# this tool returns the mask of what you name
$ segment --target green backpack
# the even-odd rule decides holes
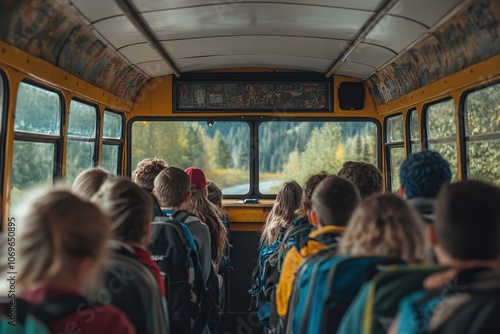
[[[344,316],[339,327],[338,334],[386,334],[389,328],[398,311],[398,307],[401,300],[408,295],[416,291],[423,289],[422,283],[427,276],[445,268],[437,266],[409,265],[393,265],[384,268],[360,289],[358,294]]]
[[[50,325],[76,312],[79,306],[83,304],[88,306],[88,302],[85,298],[77,296],[65,296],[63,297],[51,298],[44,301],[37,306],[33,306],[25,300],[20,298],[11,299],[6,297],[0,297],[0,333],[19,334],[51,334],[49,327]]]

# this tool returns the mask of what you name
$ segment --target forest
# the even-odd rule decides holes
[[[279,183],[293,179],[303,183],[310,174],[325,170],[335,174],[346,160],[365,161],[377,165],[377,126],[371,122],[305,122],[293,121],[289,122],[275,121],[264,122],[258,125],[258,157],[250,157],[250,124],[243,122],[215,122],[209,126],[205,122],[153,121],[138,121],[132,125],[132,166],[147,157],[161,157],[171,165],[185,168],[194,165],[205,170],[206,174],[229,193],[238,193],[243,194],[248,192],[250,162],[252,158],[258,158],[259,181],[273,181]],[[275,192],[275,186],[271,188],[260,192]],[[241,187],[246,184],[246,191]]]

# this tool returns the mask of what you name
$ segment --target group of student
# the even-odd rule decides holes
[[[360,162],[347,162],[335,176],[323,172],[310,176],[302,190],[296,182],[285,183],[278,193],[277,198],[262,231],[258,266],[254,272],[254,285],[250,291],[255,298],[259,316],[266,333],[340,333],[345,334],[368,333],[498,333],[500,326],[500,220],[500,189],[496,186],[473,180],[452,183],[449,163],[437,152],[423,151],[409,156],[401,165],[399,194],[383,193],[383,177],[379,170],[372,165]]]
[[[25,319],[9,317],[9,303],[15,303],[17,316],[21,315],[21,308],[53,333],[144,333],[145,329],[135,315],[143,311],[140,300],[126,296],[123,307],[109,300],[99,301],[99,289],[106,289],[112,295],[131,285],[136,278],[121,274],[103,286],[97,286],[96,282],[105,282],[111,276],[109,259],[111,254],[117,254],[137,263],[153,275],[167,324],[169,333],[216,333],[220,318],[220,295],[223,285],[223,273],[228,264],[228,220],[221,206],[222,193],[215,183],[207,181],[201,168],[191,167],[185,170],[169,166],[163,160],[154,158],[141,161],[133,173],[132,180],[122,177],[116,177],[99,168],[85,170],[77,176],[70,191],[56,187],[34,197],[20,210],[17,255],[16,300],[10,298],[2,311],[8,316],[0,320],[0,330],[21,330]]]

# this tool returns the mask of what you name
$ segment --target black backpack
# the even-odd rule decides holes
[[[195,242],[190,231],[184,223],[191,216],[189,212],[181,210],[176,212],[171,216],[157,216],[152,224],[151,236],[148,248],[152,255],[152,259],[157,263],[165,280],[167,299],[171,313],[171,329],[173,334],[185,334],[198,332],[201,300],[206,293],[202,273]]]

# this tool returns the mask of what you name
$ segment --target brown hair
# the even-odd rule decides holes
[[[103,211],[111,220],[111,225],[115,239],[128,243],[132,242],[137,243],[144,237],[145,225],[149,224],[153,213],[153,202],[150,194],[138,185],[127,179],[120,177],[107,180],[102,186],[98,192],[92,199]]]
[[[181,206],[186,196],[190,190],[190,179],[187,173],[176,167],[168,167],[159,173],[154,182],[154,193],[161,207],[173,207],[177,208]]]
[[[265,240],[266,246],[271,244],[277,239],[280,228],[288,228],[296,217],[295,211],[299,208],[302,194],[302,189],[296,181],[284,182],[278,193],[276,199],[263,227],[261,238],[261,242]]]
[[[145,158],[137,164],[136,168],[132,174],[132,180],[136,183],[145,188],[151,191],[154,187],[154,181],[157,175],[162,171],[168,167],[168,165],[163,159],[157,158]]]
[[[311,209],[317,216],[321,226],[331,225],[342,226],[346,226],[351,215],[360,200],[359,192],[354,184],[350,181],[340,177],[333,175],[326,178],[318,184],[312,196],[312,205]]]
[[[425,231],[424,224],[416,212],[399,196],[395,194],[376,194],[363,200],[354,212],[343,235],[340,245],[340,252],[344,254],[350,254],[354,256],[376,256],[393,257],[412,262],[421,262],[426,260]]]
[[[18,246],[19,253],[18,262],[19,274],[17,278],[19,284],[23,286],[46,284],[53,278],[58,276],[61,272],[71,267],[75,259],[79,259],[89,257],[96,260],[97,264],[102,264],[107,254],[106,243],[110,236],[110,223],[107,217],[93,204],[81,199],[68,191],[55,189],[35,198],[33,202],[28,205],[23,216]]]
[[[110,173],[100,168],[91,168],[83,171],[77,176],[73,184],[71,189],[73,193],[80,196],[85,199],[90,200],[94,194],[98,191],[101,186],[108,178],[113,177]]]
[[[474,260],[489,260],[497,258],[500,253],[500,189],[495,186],[478,181],[468,180],[444,186],[439,193],[436,204],[436,214],[434,224],[439,244],[450,256],[459,261]]]
[[[222,223],[219,217],[219,211],[215,205],[208,200],[205,194],[206,188],[197,189],[195,184],[191,184],[191,197],[185,208],[199,218],[201,222],[205,223],[208,227],[210,232],[212,245],[214,245],[212,252],[213,252],[212,257],[217,266],[220,263],[224,250],[229,244],[227,237],[227,231],[225,227]]]
[[[370,195],[377,193],[382,192],[384,187],[382,174],[376,167],[369,163],[348,161],[343,164],[343,166],[337,175],[351,181],[355,184],[359,191],[362,199],[363,199]]]
[[[327,177],[330,175],[326,172],[322,171],[316,174],[310,175],[304,186],[302,194],[302,207],[299,209],[298,216],[302,216],[306,215],[306,211],[311,209],[312,202],[311,201],[313,192],[318,184]]]
[[[207,186],[206,184],[207,190],[207,197],[209,201],[221,209],[222,209],[222,201],[223,195],[221,190],[215,182],[211,180],[207,180]]]

